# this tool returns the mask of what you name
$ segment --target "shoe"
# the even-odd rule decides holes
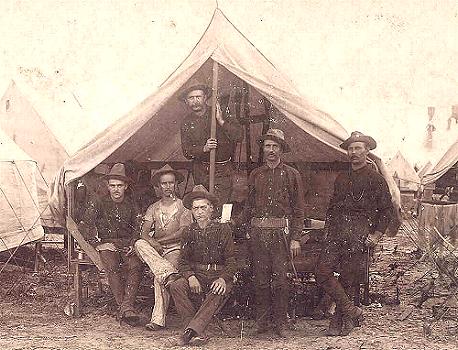
[[[273,333],[279,338],[287,338],[285,330],[283,326],[275,326],[273,329]]]
[[[361,309],[356,307],[357,311],[357,312],[351,315],[344,315],[342,318],[342,327],[340,335],[342,336],[346,336],[350,334],[353,329],[358,325],[358,327],[361,323],[363,319],[363,314]]]
[[[191,339],[197,335],[195,331],[189,328],[187,328],[178,340],[178,346],[184,346],[188,344],[191,340]]]
[[[157,331],[165,329],[165,327],[152,322],[151,322],[147,324],[146,323],[145,327],[147,330],[152,331]]]
[[[140,321],[140,317],[135,312],[131,310],[127,310],[120,314],[119,320],[121,325],[124,322],[129,325],[134,327],[138,325]]]
[[[173,273],[169,275],[164,279],[163,284],[166,289],[170,286],[170,284],[179,279],[182,276],[178,273]]]

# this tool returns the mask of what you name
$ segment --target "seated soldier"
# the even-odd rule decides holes
[[[105,177],[108,187],[109,195],[90,201],[80,223],[80,228],[87,241],[94,246],[99,253],[107,275],[109,285],[119,309],[119,319],[133,326],[138,325],[139,317],[135,311],[134,305],[142,275],[142,263],[133,251],[133,243],[138,239],[141,221],[141,214],[133,201],[124,194],[132,180],[126,176],[124,164],[116,163]],[[98,234],[99,241],[96,237],[96,230]]]
[[[170,297],[168,292],[163,286],[177,274],[177,268],[180,251],[180,245],[182,230],[191,223],[192,219],[191,213],[188,209],[184,208],[182,201],[176,197],[176,192],[177,184],[184,180],[183,176],[177,171],[173,169],[167,164],[155,173],[152,179],[153,185],[159,188],[161,199],[155,203],[149,206],[144,217],[144,221],[142,227],[141,238],[135,244],[135,248],[139,256],[150,268],[154,276],[154,289],[155,301],[150,323],[146,324],[146,328],[153,331],[161,329],[165,327],[165,319]],[[153,232],[152,237],[149,233],[153,227]]]
[[[212,216],[218,204],[218,198],[211,194],[201,185],[196,185],[192,192],[186,195],[183,200],[184,206],[192,211],[193,216],[196,222],[185,228],[183,232],[179,265],[179,271],[183,277],[170,283],[170,291],[178,313],[182,318],[184,325],[184,331],[179,340],[178,345],[187,345],[193,337],[202,336],[212,318],[224,304],[231,287],[236,268],[234,252],[234,244],[231,229],[229,225],[212,220]],[[191,299],[195,296],[205,298],[199,309],[197,311]]]

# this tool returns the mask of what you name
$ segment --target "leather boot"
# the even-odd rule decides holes
[[[124,293],[124,297],[122,303],[122,308],[121,306],[122,311],[129,310],[134,310],[134,307],[139,287],[142,277],[142,268],[136,268],[128,271],[126,278]]]
[[[331,319],[328,330],[326,331],[326,335],[329,336],[339,336],[341,333],[343,321],[342,320],[342,313],[340,309],[336,308],[335,312]]]
[[[281,337],[285,337],[284,331],[287,323],[287,314],[289,298],[288,288],[280,287],[273,290],[272,306],[273,310],[273,314],[274,332],[277,336]]]
[[[124,295],[124,288],[123,283],[120,272],[107,271],[107,279],[112,293],[118,306],[118,308],[121,307],[123,301]]]
[[[354,328],[355,322],[358,322],[362,317],[362,309],[356,307],[347,295],[344,289],[335,277],[332,276],[322,283],[322,286],[325,290],[334,300],[336,304],[336,308],[341,309],[343,323],[341,335],[344,335],[344,325],[346,336]]]
[[[255,292],[256,310],[256,324],[255,328],[248,335],[253,336],[259,335],[265,333],[269,330],[269,324],[271,316],[271,304],[272,306],[271,297],[271,292],[270,288],[257,288]]]

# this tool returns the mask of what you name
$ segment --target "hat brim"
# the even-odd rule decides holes
[[[219,202],[218,198],[214,195],[207,192],[199,191],[194,191],[196,192],[191,192],[184,196],[183,201],[183,203],[184,207],[190,210],[192,209],[192,204],[194,200],[199,199],[205,199],[209,200],[214,207],[218,206]]]
[[[368,146],[369,150],[372,150],[376,148],[377,144],[375,140],[371,137],[366,135],[363,136],[355,137],[352,136],[350,137],[342,143],[340,144],[340,148],[345,149],[343,150],[348,150],[349,145],[354,142],[363,142]]]
[[[184,176],[179,172],[175,170],[164,170],[162,171],[158,171],[153,175],[151,179],[151,183],[154,185],[159,185],[159,181],[161,176],[165,174],[172,174],[176,177],[175,178],[176,183],[180,183],[184,181]]]
[[[134,182],[130,177],[120,175],[108,174],[104,176],[101,178],[107,181],[111,179],[114,179],[123,181],[130,184]]]
[[[204,92],[206,94],[207,98],[210,98],[212,94],[212,89],[208,86],[204,84],[197,84],[199,85],[194,85],[186,88],[181,91],[178,97],[179,100],[184,101],[186,100],[187,96],[191,91],[200,90]]]
[[[271,135],[262,135],[258,140],[258,142],[262,144],[265,140],[271,140],[276,142],[280,144],[282,148],[283,153],[286,153],[291,151],[291,149],[289,145],[283,140],[275,136]]]

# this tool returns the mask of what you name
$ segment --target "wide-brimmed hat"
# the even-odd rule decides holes
[[[176,183],[180,183],[184,181],[184,177],[181,173],[176,170],[175,170],[168,164],[166,164],[160,169],[155,172],[151,179],[152,184],[154,185],[158,185],[160,180],[160,177],[165,174],[174,174]]]
[[[355,132],[352,132],[350,137],[345,140],[341,145],[340,143],[340,147],[346,150],[347,150],[350,144],[354,142],[364,142],[368,146],[369,150],[372,150],[376,148],[377,144],[375,140],[370,136],[364,134],[358,131],[353,131]]]
[[[218,206],[219,201],[217,197],[209,192],[207,190],[203,185],[196,185],[191,192],[185,195],[183,199],[183,204],[185,208],[190,209],[192,208],[192,204],[195,199],[206,199],[210,201],[213,205],[214,207]]]
[[[109,173],[102,177],[106,180],[115,179],[124,181],[128,183],[132,183],[133,181],[131,178],[126,175],[125,169],[125,165],[122,163],[117,163],[112,166],[112,167],[109,172]]]
[[[212,89],[207,85],[206,84],[196,80],[191,80],[189,83],[185,84],[185,85],[180,92],[178,98],[179,100],[184,101],[186,100],[187,96],[191,91],[200,90],[204,92],[206,94],[207,98],[211,97],[212,93]]]
[[[262,143],[267,139],[272,140],[280,144],[282,148],[283,152],[289,152],[291,151],[290,147],[285,140],[284,132],[282,130],[278,129],[273,129],[273,128],[268,130],[265,134],[260,137],[258,141]]]

